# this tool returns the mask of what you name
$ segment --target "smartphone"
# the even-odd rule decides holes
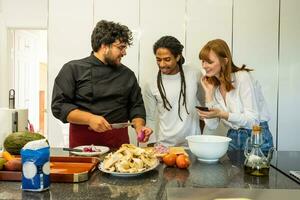
[[[209,111],[209,108],[208,107],[196,106],[195,105],[196,108],[202,111]]]

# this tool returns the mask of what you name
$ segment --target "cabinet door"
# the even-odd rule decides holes
[[[299,115],[300,111],[300,94],[299,90],[300,82],[299,76],[300,72],[300,42],[299,38],[300,32],[300,22],[299,24],[300,14],[299,10],[300,6],[300,1],[296,0],[291,0],[287,1],[281,1],[280,32],[280,52],[279,56],[280,60],[279,71],[279,97],[278,114],[279,112],[278,121],[278,150],[293,150],[300,151],[300,136],[299,131],[300,123],[300,119]]]
[[[278,71],[278,49],[279,5],[278,0],[254,0],[250,1],[246,0],[240,0],[238,1],[234,1],[233,12],[233,54],[234,60],[238,66],[245,64],[254,70],[254,77],[261,83],[263,90],[271,115],[271,120],[269,123],[274,140],[274,144],[276,144],[277,104]]]
[[[150,78],[156,77],[158,71],[158,67],[156,61],[153,51],[153,46],[156,41],[163,36],[170,35],[175,37],[185,46],[185,39],[184,35],[185,31],[185,19],[184,21],[185,13],[185,0],[177,0],[176,3],[172,0],[163,0],[165,1],[157,0],[140,0],[140,27],[142,33],[140,39],[140,74],[139,74],[142,87],[146,81]]]
[[[195,67],[202,67],[199,58],[199,53],[201,49],[208,41],[213,39],[220,38],[224,40],[231,46],[232,32],[232,0],[225,0],[221,1],[217,0],[192,0],[187,2],[187,7],[186,36],[186,57],[189,64]]]

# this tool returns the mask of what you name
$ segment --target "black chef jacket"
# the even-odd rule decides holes
[[[62,122],[67,123],[67,115],[73,110],[78,108],[78,109],[90,112],[94,114],[103,116],[109,123],[125,122],[134,118],[139,117],[145,120],[146,114],[140,88],[134,73],[127,67],[123,65],[117,66],[106,65],[92,54],[91,56],[78,60],[70,61],[63,66],[56,78],[54,84],[52,96],[52,111],[54,116],[62,121]]]

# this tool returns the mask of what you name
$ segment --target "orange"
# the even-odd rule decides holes
[[[167,155],[163,156],[163,162],[168,166],[173,166],[177,163],[176,162],[177,155],[172,153],[168,153],[170,154],[165,154]]]
[[[183,169],[188,168],[190,164],[190,160],[189,160],[188,156],[184,155],[185,154],[181,154],[177,156],[176,160],[176,164],[178,168]]]

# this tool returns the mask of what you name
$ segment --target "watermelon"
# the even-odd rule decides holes
[[[38,133],[26,132],[15,132],[10,134],[5,138],[4,143],[3,145],[5,150],[14,155],[20,155],[20,152],[23,146],[29,142],[31,141],[43,139],[45,138],[44,136]]]

